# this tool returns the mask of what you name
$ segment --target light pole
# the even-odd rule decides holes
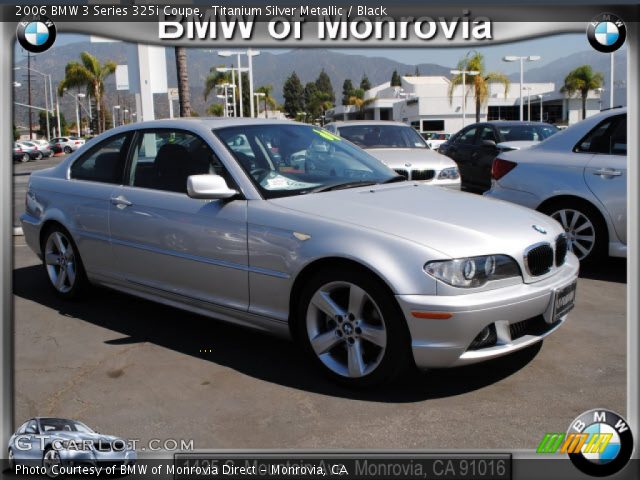
[[[540,94],[538,94],[537,97],[539,98],[540,102],[540,121],[542,124],[543,120],[543,99],[544,95]]]
[[[524,72],[524,60],[532,62],[541,60],[541,56],[505,56],[502,61],[509,62],[513,62],[520,61],[520,110],[520,121],[523,121],[523,94]]]
[[[466,75],[473,76],[477,75],[481,72],[473,70],[466,70],[466,63],[465,68],[461,70],[452,70],[449,72],[453,75],[462,75],[462,127],[466,126],[465,125],[466,117]]]
[[[63,94],[67,94],[71,96],[75,99],[76,105],[76,109],[75,107],[76,113],[76,118],[77,134],[79,138],[81,135],[80,119],[79,108],[79,98],[84,98],[86,95],[82,93],[77,93],[79,94],[75,95],[70,92],[65,88],[63,90]]]
[[[118,110],[122,107],[119,105],[114,105],[112,108],[112,121],[114,129],[117,126],[115,114],[115,110]]]
[[[257,105],[256,114],[256,118],[258,118],[260,114],[260,99],[261,97],[265,97],[265,93],[261,92],[255,92],[254,95],[256,98],[256,107]],[[265,119],[266,117],[266,107],[265,109]]]
[[[594,91],[598,94],[599,104],[599,110],[602,111],[602,94],[604,93],[605,89],[603,88],[598,88]]]
[[[610,103],[609,107],[612,108],[614,107],[614,52],[612,51],[610,55]]]
[[[40,75],[43,77],[44,81],[45,105],[46,115],[47,141],[51,138],[50,125],[50,121],[49,116],[53,114],[53,102],[51,80],[51,74],[46,74],[30,67],[14,67],[14,70],[19,70],[23,69]],[[19,82],[14,82],[14,86],[20,86]],[[49,82],[49,87],[47,87],[47,79]],[[50,108],[49,103],[51,103],[51,111]],[[51,102],[48,100],[51,99]]]
[[[531,121],[531,101],[530,103],[531,92],[532,88],[529,86],[526,86],[522,87],[523,92],[525,89],[527,92],[527,113],[528,113],[527,117],[527,121]]]
[[[240,112],[240,117],[244,117],[243,111],[242,88],[242,78],[241,55],[246,55],[248,58],[248,65],[249,85],[250,117],[253,117],[254,113],[253,76],[252,57],[259,55],[261,52],[250,48],[245,51],[232,51],[228,50],[218,51],[218,55],[222,57],[229,57],[233,55],[237,56],[239,80]]]
[[[231,72],[232,80],[231,84],[233,89],[233,100],[232,104],[233,108],[233,116],[237,118],[236,101],[236,92],[235,87],[236,89],[235,78],[235,71],[239,69],[233,67],[217,67],[215,70],[222,73]],[[241,71],[248,71],[248,68],[243,68],[238,73],[240,79],[240,72]]]

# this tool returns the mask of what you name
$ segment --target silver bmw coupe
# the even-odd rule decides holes
[[[52,287],[62,298],[77,298],[93,283],[207,316],[293,338],[330,377],[360,387],[386,381],[413,363],[421,368],[458,366],[495,358],[541,341],[564,322],[574,303],[579,261],[568,249],[564,231],[555,220],[527,208],[407,180],[354,145],[321,128],[284,121],[237,119],[187,119],[155,121],[115,128],[92,140],[57,166],[31,174],[22,224],[27,243],[41,258]]]

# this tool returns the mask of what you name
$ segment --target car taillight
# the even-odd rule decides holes
[[[505,160],[498,158],[493,159],[491,174],[493,180],[499,180],[517,166],[516,162]]]
[[[22,148],[18,148],[17,151],[18,153],[22,153]]]
[[[79,141],[75,141],[74,144],[78,145],[82,142]]]

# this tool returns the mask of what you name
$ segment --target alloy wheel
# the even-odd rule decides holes
[[[324,285],[317,290],[311,298],[306,317],[307,332],[312,349],[323,364],[333,372],[344,377],[353,378],[363,377],[371,373],[380,365],[387,347],[387,331],[381,310],[366,291],[353,283],[342,281],[336,281]]]
[[[15,468],[15,459],[14,454],[12,449],[9,449],[8,454],[8,458],[9,468],[12,470],[16,469]]]
[[[45,452],[43,459],[43,466],[45,469],[46,473],[50,478],[54,478],[57,476],[52,469],[55,465],[59,467],[61,463],[60,459],[59,454],[55,449],[50,449]]]
[[[596,233],[595,226],[587,216],[578,210],[572,209],[562,209],[551,214],[551,217],[561,224],[566,233],[569,247],[579,260],[582,260],[589,256],[593,250],[596,242]]]
[[[48,275],[53,286],[61,293],[67,293],[72,290],[75,284],[77,276],[77,268],[73,246],[65,234],[59,231],[55,230],[48,237],[45,247],[45,262]]]

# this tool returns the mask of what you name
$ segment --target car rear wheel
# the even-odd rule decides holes
[[[590,262],[600,257],[606,253],[607,235],[606,226],[594,208],[578,202],[565,202],[567,203],[553,205],[545,209],[546,213],[561,224],[566,233],[570,249],[578,258],[581,262],[585,263]]]
[[[65,146],[63,150],[65,154],[70,154],[72,152],[72,148],[68,146]]]
[[[24,153],[20,158],[20,162],[22,163],[26,163],[30,161],[30,155],[29,157],[28,153]]]
[[[88,281],[86,277],[81,259],[76,246],[71,238],[70,234],[60,226],[55,226],[48,230],[44,237],[43,250],[43,262],[51,285],[56,293],[60,296],[67,299],[76,298],[88,285]]]
[[[403,315],[388,288],[371,275],[357,270],[335,269],[330,272],[322,272],[315,275],[305,286],[297,312],[299,336],[307,352],[318,366],[333,379],[350,386],[363,387],[390,381],[409,365],[410,342]]]
[[[46,475],[51,478],[55,478],[57,475],[54,469],[54,466],[60,467],[61,463],[60,457],[58,451],[52,448],[50,448],[45,451],[43,458],[42,464],[45,470]]]
[[[8,459],[9,469],[11,470],[15,470],[15,459],[14,454],[12,449],[9,449],[8,452]]]
[[[43,158],[43,154],[40,152],[36,152],[34,155],[34,160],[41,160]]]

